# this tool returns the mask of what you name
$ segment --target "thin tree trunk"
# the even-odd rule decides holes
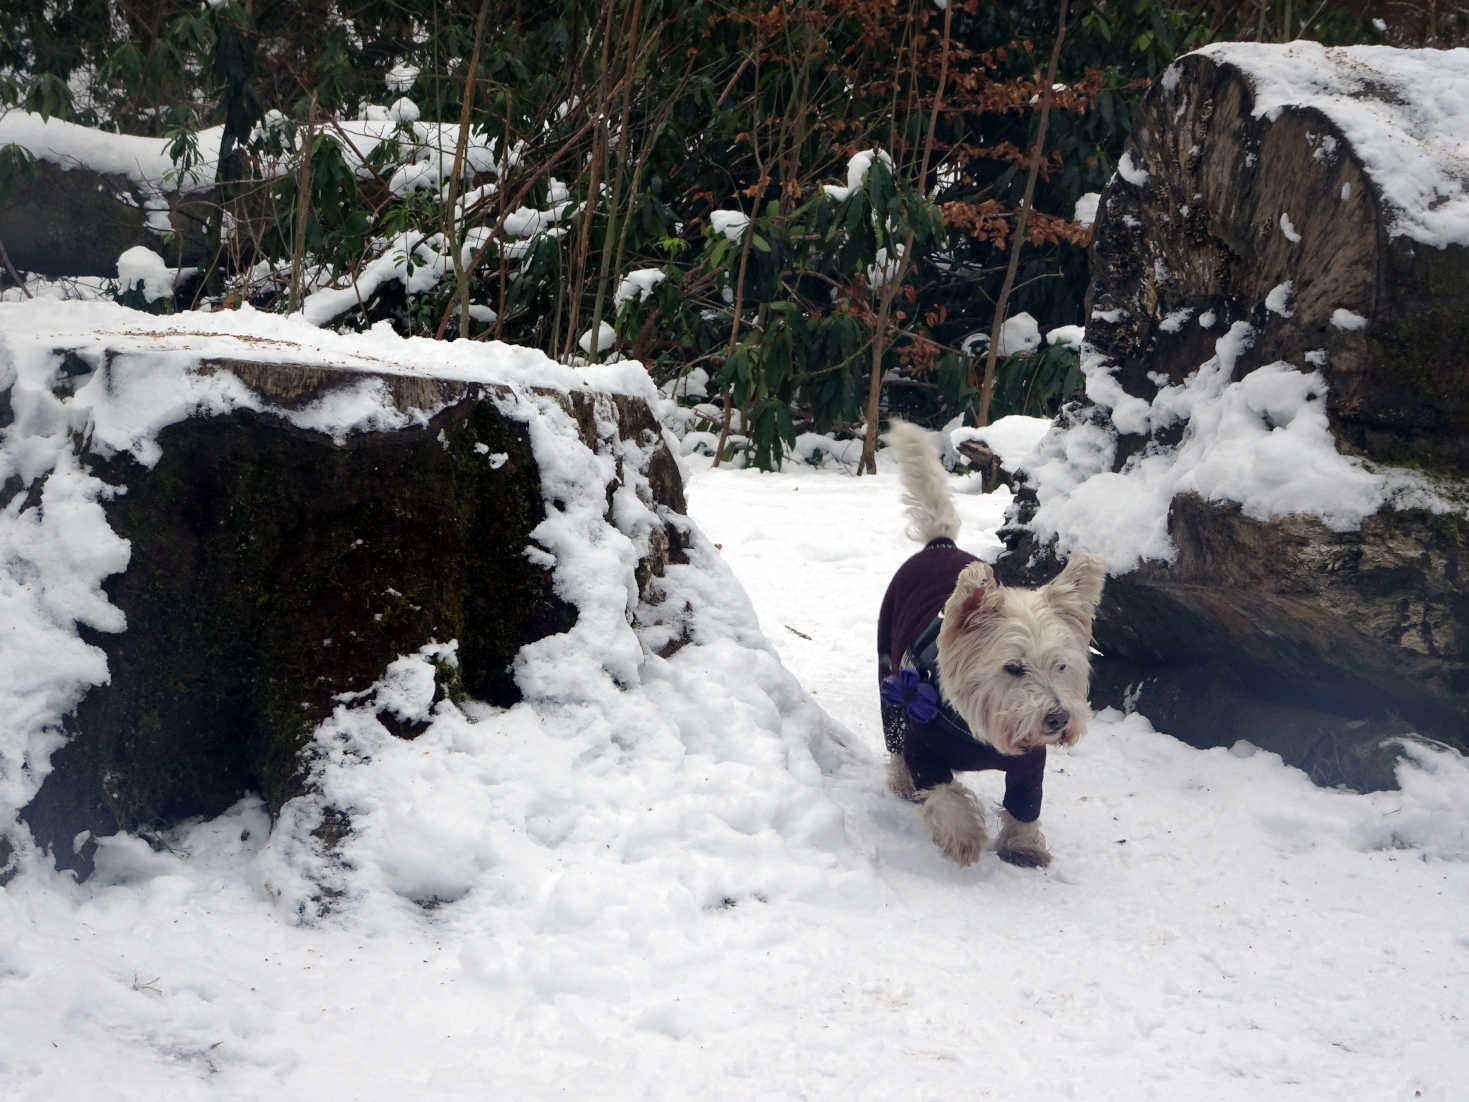
[[[742,232],[740,262],[737,277],[730,336],[726,358],[732,357],[738,344],[743,309],[745,284],[750,250],[754,234],[754,212],[758,210],[757,199],[752,204],[752,212]],[[721,464],[731,428],[734,406],[732,380],[724,394],[724,407],[721,430],[712,466],[717,467]],[[756,161],[757,174],[762,172],[759,150],[758,96],[754,102],[758,114],[752,119],[750,138]],[[755,49],[756,65],[755,84],[759,84],[758,58],[762,55],[763,45],[757,32]]]
[[[599,204],[608,143],[608,117],[612,94],[608,88],[608,77],[611,60],[610,49],[616,5],[608,2],[605,11],[605,23],[602,30],[602,46],[597,75],[598,93],[594,113],[597,124],[594,136],[586,201],[583,209],[580,230],[571,260],[568,300],[568,320],[562,359],[569,359],[576,347],[580,316],[581,299],[585,290],[586,270],[596,209]],[[593,356],[600,351],[600,318],[592,321],[592,340],[588,355]]]
[[[470,260],[470,269],[478,267],[491,247],[496,243],[495,237],[501,230],[510,212],[517,208],[539,178],[561,159],[596,123],[596,118],[588,118],[548,157],[525,179],[505,203],[486,240]],[[435,334],[436,339],[442,339],[448,323],[453,316],[458,304],[458,289],[452,292]]]
[[[989,341],[985,354],[983,377],[979,384],[975,408],[975,423],[982,427],[987,425],[996,379],[998,345],[1018,267],[1020,253],[1023,246],[1045,141],[1056,73],[1066,30],[1069,0],[1061,0],[1056,35],[1050,56],[1040,103],[1037,135],[1031,151],[1027,180],[1011,243],[1010,254],[1001,290],[996,300]],[[970,386],[974,386],[976,381],[971,375]]]
[[[301,302],[307,220],[309,216],[312,167],[312,158],[316,130],[317,96],[313,93],[309,109],[306,129],[302,147],[302,159],[298,182],[298,194],[296,198],[291,259],[291,273],[288,295],[287,314],[293,314],[300,308]]]
[[[500,155],[500,162],[497,172],[496,198],[501,206],[496,225],[502,225],[509,213],[506,203],[507,196],[505,186],[509,168],[509,150],[512,121],[512,94],[507,90],[505,97],[505,124]],[[493,334],[495,341],[503,337],[509,276],[509,258],[503,250],[499,255],[498,272],[498,294]]]
[[[875,456],[879,427],[883,364],[888,343],[887,332],[893,303],[908,270],[914,234],[911,227],[905,236],[896,272],[880,293],[878,317],[872,344],[872,356],[866,413],[866,427],[858,470],[859,474],[876,474]],[[919,168],[918,187],[925,196],[937,122],[947,81],[951,38],[952,6],[945,5],[943,47],[939,80],[932,107]]]
[[[609,279],[616,280],[620,267],[620,258],[617,254],[621,239],[620,231],[630,219],[631,204],[636,201],[636,182],[627,184],[628,165],[631,158],[631,86],[638,68],[642,11],[642,0],[634,0],[633,10],[628,21],[628,38],[619,125],[618,165],[609,204],[607,229],[596,279],[591,324],[600,331]],[[626,184],[629,210],[626,216],[621,208]]]
[[[730,340],[728,347],[727,358],[733,355],[738,343],[744,298],[744,287],[751,242],[755,231],[752,218],[746,225],[743,232],[740,262],[738,273]],[[717,467],[721,464],[724,451],[731,429],[733,406],[733,383],[725,390],[724,401],[725,405],[720,436],[712,466]]]
[[[482,0],[476,20],[472,51],[466,75],[454,159],[445,204],[445,228],[455,275],[456,294],[459,308],[459,336],[466,339],[470,336],[469,270],[464,262],[460,221],[457,210],[464,161],[466,154],[478,71],[490,4],[490,0]]]

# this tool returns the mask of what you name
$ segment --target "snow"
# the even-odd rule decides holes
[[[886,151],[870,149],[858,151],[847,162],[845,185],[822,184],[822,189],[825,195],[837,201],[843,201],[863,187],[868,172],[874,160],[880,160],[891,170],[893,166],[892,158]]]
[[[433,289],[452,267],[452,259],[434,249],[423,232],[411,231],[397,235],[380,256],[368,262],[356,273],[352,283],[344,287],[325,287],[311,292],[302,300],[302,317],[313,326],[323,326],[368,302],[383,284],[395,281],[403,282],[407,294],[417,294]]]
[[[1182,307],[1169,312],[1158,325],[1161,332],[1174,333],[1181,331],[1183,327],[1191,318],[1196,308],[1192,307]]]
[[[636,303],[646,296],[651,296],[655,287],[667,277],[664,271],[658,268],[645,268],[630,271],[621,279],[614,295],[614,304],[619,307],[629,302]]]
[[[118,285],[125,290],[132,290],[140,285],[145,301],[151,302],[163,299],[172,299],[174,288],[174,274],[161,255],[142,245],[131,247],[119,255],[117,262]]]
[[[385,81],[388,90],[401,93],[407,92],[419,75],[420,68],[404,63],[397,64],[386,74]]]
[[[180,179],[168,151],[170,140],[109,133],[55,118],[43,119],[37,114],[12,109],[0,113],[0,146],[15,143],[36,157],[67,169],[84,166],[98,172],[125,177],[135,184],[164,191],[177,191],[181,182],[187,191],[212,185],[222,126],[199,131],[197,136],[201,162]]]
[[[1080,1098],[1455,1097],[1469,1069],[1462,991],[1469,980],[1469,772],[1459,757],[1420,749],[1401,768],[1403,791],[1362,795],[1324,790],[1249,743],[1198,752],[1120,713],[1101,714],[1086,741],[1053,757],[1043,819],[1057,862],[1045,872],[1008,868],[991,855],[964,871],[942,859],[909,806],[884,792],[871,651],[876,610],[889,574],[912,550],[888,457],[873,480],[795,463],[778,475],[689,464],[689,564],[670,566],[662,606],[640,606],[628,580],[653,518],[636,492],[637,442],[626,443],[610,514],[605,493],[620,457],[586,450],[555,397],[528,387],[601,388],[659,399],[636,364],[571,369],[504,345],[325,334],[302,321],[245,313],[147,318],[106,306],[0,306],[0,377],[16,404],[0,453],[0,483],[48,474],[39,511],[15,496],[0,512],[1,691],[0,771],[8,818],[35,780],[18,781],[20,752],[39,770],[60,739],[25,741],[26,716],[57,715],[106,673],[70,625],[124,629],[97,582],[126,566],[127,550],[106,528],[102,488],[72,456],[70,433],[91,427],[94,447],[147,453],[162,422],[248,400],[246,392],[185,368],[196,356],[244,355],[502,383],[516,395],[505,408],[525,421],[554,506],[535,535],[579,623],[522,651],[516,674],[527,699],[509,709],[431,703],[432,662],[454,661],[447,642],[399,657],[367,692],[347,696],[315,735],[317,795],[290,803],[273,828],[253,796],[212,821],[182,824],[158,851],[129,835],[100,840],[97,875],[79,886],[21,846],[19,874],[0,891],[0,1061],[9,1097],[256,1099],[262,1097],[604,1099],[933,1097]],[[1311,417],[1300,391],[1318,385],[1281,367],[1220,405],[1294,423]],[[965,546],[992,553],[1009,498],[954,477]],[[325,854],[309,832],[325,800],[352,808],[354,832],[339,855]],[[53,348],[70,346],[107,368],[58,389]],[[666,659],[660,611],[688,607],[691,642]],[[377,419],[366,402],[320,415],[318,429],[346,433]],[[392,738],[374,718],[380,707],[429,725],[412,743]],[[1036,437],[1045,424],[1011,417],[990,427],[992,445]],[[1200,382],[1172,395],[1172,408],[1207,406]],[[323,886],[343,892],[327,914],[313,905]],[[992,810],[997,779],[972,778]]]
[[[1053,328],[1046,332],[1046,344],[1059,345],[1079,350],[1083,342],[1085,333],[1084,326],[1076,325],[1066,325]]]
[[[866,267],[867,286],[874,293],[900,275],[902,268],[902,259],[905,251],[902,243],[895,243],[891,256],[886,246],[878,248],[874,256],[874,263]]]
[[[401,125],[416,123],[420,117],[420,110],[415,102],[406,97],[400,97],[388,106],[388,118]]]
[[[749,223],[749,217],[742,212],[731,210],[715,210],[710,213],[710,224],[715,233],[721,233],[732,242],[738,242],[742,237],[745,229]]]
[[[1196,493],[1208,500],[1239,502],[1246,516],[1262,520],[1299,512],[1317,517],[1334,530],[1349,531],[1387,502],[1444,512],[1462,509],[1439,495],[1422,477],[1406,470],[1373,466],[1337,451],[1325,411],[1326,386],[1320,371],[1303,371],[1285,361],[1268,364],[1236,378],[1238,362],[1255,338],[1251,325],[1237,321],[1215,343],[1215,354],[1178,384],[1162,387],[1150,402],[1125,392],[1113,373],[1116,368],[1089,345],[1084,346],[1081,361],[1089,398],[1109,412],[1116,431],[1087,422],[1053,431],[1024,465],[1040,501],[1033,525],[1042,540],[1055,538],[1062,553],[1081,548],[1104,556],[1112,573],[1127,572],[1146,560],[1171,560],[1175,550],[1167,532],[1168,507],[1177,493]],[[1144,434],[1181,423],[1185,427],[1177,445],[1153,445],[1114,472],[1117,432]],[[1288,282],[1273,288],[1268,306],[1283,313],[1292,288]]]
[[[1100,199],[1100,193],[1090,192],[1084,194],[1078,198],[1074,206],[1073,219],[1084,225],[1091,225],[1095,223]]]
[[[1028,312],[1019,312],[1008,317],[1002,324],[997,352],[1000,357],[1031,353],[1040,347],[1042,340],[1039,322]],[[1084,326],[1057,326],[1046,333],[1045,340],[1049,343],[1057,343],[1079,348],[1084,334]],[[988,332],[974,331],[962,337],[958,344],[967,355],[982,355],[989,341]]]
[[[168,154],[170,140],[110,133],[19,110],[0,112],[0,145],[15,143],[39,158],[67,169],[81,167],[126,178],[137,186],[148,209],[155,212],[160,232],[168,231],[166,194],[196,190],[213,186],[222,127],[210,128],[197,132],[198,162],[182,173]],[[459,134],[458,125],[419,121],[419,107],[407,97],[399,97],[389,107],[366,106],[362,119],[346,119],[324,132],[340,144],[347,160],[365,178],[373,175],[365,160],[383,143],[395,144],[403,161],[390,180],[390,190],[399,195],[421,188],[440,188],[451,172]],[[464,177],[505,168],[493,139],[472,131],[465,149]],[[266,174],[284,169],[281,163],[263,165]]]
[[[668,381],[660,388],[660,392],[668,398],[673,399],[681,398],[708,399],[710,378],[707,370],[701,367],[693,367],[682,374]],[[670,412],[677,407],[668,407]]]
[[[1117,173],[1129,184],[1138,187],[1144,186],[1149,178],[1149,173],[1134,161],[1131,149],[1124,151],[1117,165]]]
[[[950,448],[955,449],[965,442],[978,441],[991,449],[1004,469],[1013,471],[1024,465],[1051,428],[1052,423],[1049,419],[1017,415],[1001,418],[982,428],[962,427],[949,431]]]
[[[1469,243],[1469,174],[1462,136],[1469,128],[1469,48],[1402,50],[1383,46],[1324,47],[1315,42],[1297,41],[1284,44],[1216,43],[1196,52],[1216,64],[1235,66],[1244,73],[1255,91],[1253,115],[1274,119],[1285,109],[1318,109],[1338,127],[1381,194],[1391,236],[1408,238],[1435,247]],[[1330,154],[1324,145],[1315,152]]]
[[[523,207],[518,208],[505,217],[502,228],[507,235],[515,237],[533,237],[556,223],[565,205],[561,204],[546,211]]]
[[[849,192],[860,190],[865,182],[867,174],[875,160],[880,160],[890,171],[894,168],[891,156],[886,150],[867,149],[854,154],[849,160],[847,167],[847,188]]]
[[[1292,317],[1293,312],[1289,305],[1291,297],[1294,293],[1294,281],[1288,280],[1273,287],[1265,299],[1265,307],[1271,312],[1286,318]]]
[[[1041,336],[1038,322],[1030,313],[1020,312],[1009,316],[1001,327],[997,354],[1002,357],[1034,351],[1041,343]]]
[[[585,354],[590,355],[596,354],[611,348],[616,342],[616,331],[610,323],[603,321],[585,331],[578,339],[578,345]]]

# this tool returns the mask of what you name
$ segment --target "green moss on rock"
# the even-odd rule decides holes
[[[523,643],[571,627],[576,611],[552,595],[550,574],[524,557],[531,531],[545,513],[526,427],[505,417],[488,397],[475,393],[443,410],[424,427],[355,435],[340,444],[271,416],[247,411],[174,425],[160,433],[162,459],[148,470],[124,456],[98,465],[99,476],[129,489],[108,505],[109,524],[132,544],[129,568],[106,583],[109,598],[127,615],[127,631],[88,637],[107,653],[111,682],[90,692],[68,723],[71,740],[53,756],[53,770],[24,815],[37,839],[51,847],[60,865],[89,871],[90,853],[72,846],[80,828],[103,834],[219,813],[248,791],[260,791],[271,814],[304,789],[303,746],[340,694],[367,689],[393,659],[433,641],[459,640],[458,669],[445,671],[446,692],[504,705],[519,699],[510,666]]]

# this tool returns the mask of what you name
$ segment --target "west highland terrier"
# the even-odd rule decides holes
[[[1084,733],[1091,713],[1087,701],[1092,623],[1106,574],[1099,556],[1075,552],[1054,581],[1036,590],[1001,587],[989,566],[954,545],[960,522],[949,495],[946,474],[926,432],[914,425],[894,421],[888,440],[897,454],[910,536],[925,546],[901,566],[886,591],[878,622],[879,678],[891,790],[921,804],[921,816],[939,847],[962,867],[976,862],[987,840],[983,815],[975,797],[953,776],[956,771],[1003,770],[1002,829],[994,847],[1000,859],[1023,867],[1044,867],[1052,860],[1038,825],[1047,745],[1073,745]]]

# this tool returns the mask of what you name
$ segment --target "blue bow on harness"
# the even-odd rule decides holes
[[[881,697],[890,705],[903,708],[914,721],[923,724],[931,723],[940,711],[940,700],[938,692],[933,685],[927,682],[916,669],[906,667],[884,679],[881,684]]]
[[[919,635],[903,656],[903,668],[883,679],[880,686],[882,699],[889,704],[902,709],[911,720],[922,725],[933,724],[951,736],[971,741],[979,741],[961,716],[940,694],[937,670],[937,640],[944,619],[941,612]]]

